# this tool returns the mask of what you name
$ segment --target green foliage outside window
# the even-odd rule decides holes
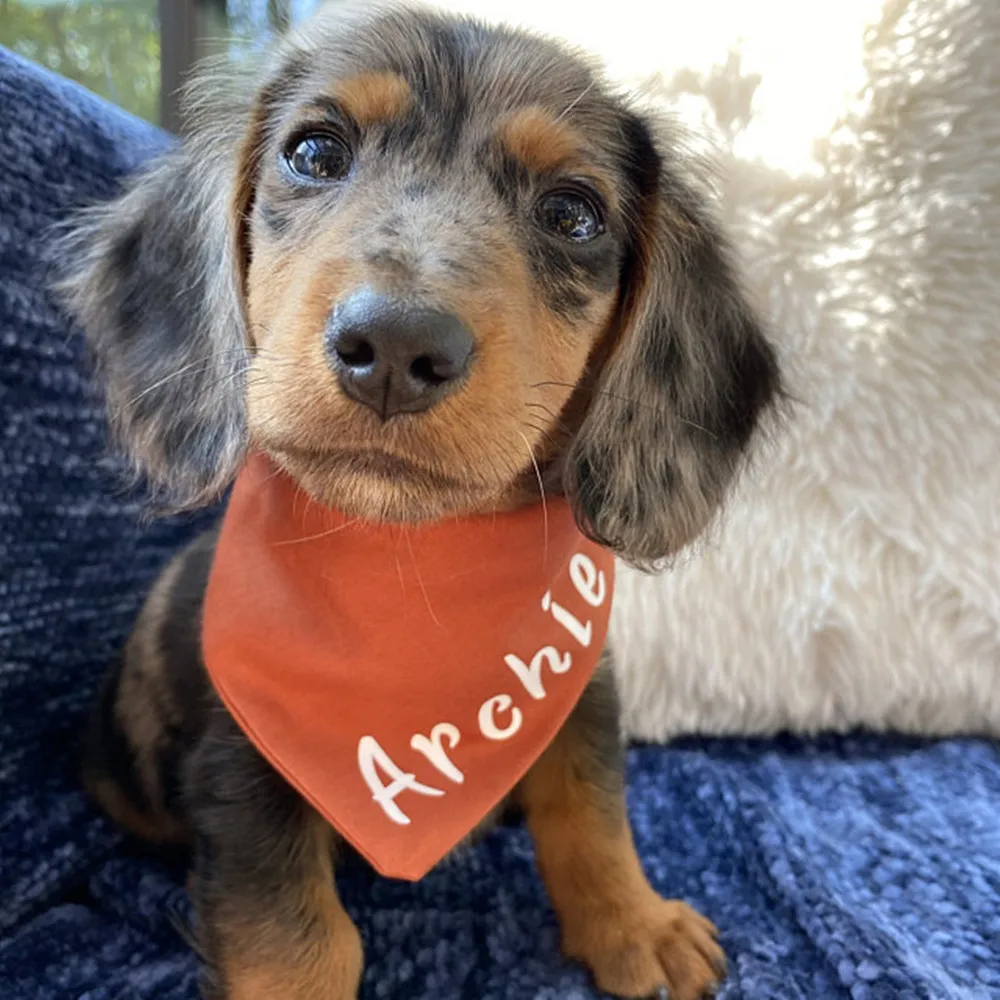
[[[160,64],[160,39],[156,0],[113,0],[109,2],[52,2],[48,0],[0,0],[0,43],[19,54],[78,82],[145,119],[156,122],[159,114]]]
[[[81,84],[146,120],[158,122],[160,107],[160,30],[157,0],[0,0],[0,44]],[[315,0],[215,0],[227,10],[229,36],[239,43],[255,42],[301,18],[318,5]]]

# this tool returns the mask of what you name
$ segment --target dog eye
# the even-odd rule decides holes
[[[286,162],[293,173],[300,177],[315,181],[334,181],[343,179],[349,171],[352,160],[352,152],[347,143],[339,137],[326,133],[310,133],[294,141],[285,152]]]
[[[570,242],[579,243],[589,242],[604,232],[604,224],[600,211],[591,199],[581,193],[570,191],[558,191],[547,195],[538,203],[537,216],[540,223],[546,230]]]

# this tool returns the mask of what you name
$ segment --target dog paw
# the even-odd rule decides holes
[[[713,924],[683,902],[666,900],[656,897],[629,911],[620,908],[614,913],[599,910],[580,918],[564,934],[564,949],[567,955],[587,965],[600,989],[615,996],[632,1000],[651,998],[658,1000],[700,1000],[714,996],[726,974],[726,958],[716,939],[718,933]]]

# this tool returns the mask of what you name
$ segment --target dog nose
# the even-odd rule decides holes
[[[372,408],[384,419],[401,412],[414,413],[427,410],[456,387],[468,370],[474,347],[474,339],[460,319],[452,313],[414,306],[368,289],[361,289],[335,307],[326,329],[325,344],[328,359],[345,393],[357,401]]]

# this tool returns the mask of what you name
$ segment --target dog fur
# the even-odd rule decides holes
[[[412,521],[504,509],[565,492],[582,529],[634,566],[653,567],[693,540],[713,518],[738,472],[761,416],[781,392],[774,353],[745,297],[716,222],[674,155],[679,137],[668,121],[633,109],[588,62],[554,42],[425,11],[392,8],[349,16],[335,8],[280,45],[254,88],[202,79],[193,92],[224,95],[196,108],[194,132],[181,148],[147,170],[117,202],[90,211],[69,240],[75,270],[64,287],[88,334],[119,440],[164,507],[187,508],[215,499],[233,479],[248,448],[263,449],[316,500],[369,520]],[[362,963],[359,934],[339,903],[331,873],[339,839],[260,757],[216,698],[199,659],[200,608],[215,544],[209,533],[176,558],[154,589],[94,714],[85,769],[88,787],[111,815],[147,839],[195,841],[194,894],[207,997],[343,1000],[356,994]],[[675,1000],[694,1000],[716,985],[722,960],[710,923],[680,902],[660,900],[642,874],[625,818],[617,702],[609,670],[601,669],[566,725],[512,795],[535,836],[541,873],[560,917],[565,951],[588,965],[602,990],[634,998],[668,987]],[[322,343],[329,317],[349,293],[369,285],[458,316],[474,336],[475,360],[461,386],[424,412],[387,417],[360,405],[339,388]],[[598,235],[574,244],[542,226],[544,199],[571,190],[599,217]],[[320,135],[341,152],[344,169],[334,180],[296,176],[291,161],[304,138]]]

